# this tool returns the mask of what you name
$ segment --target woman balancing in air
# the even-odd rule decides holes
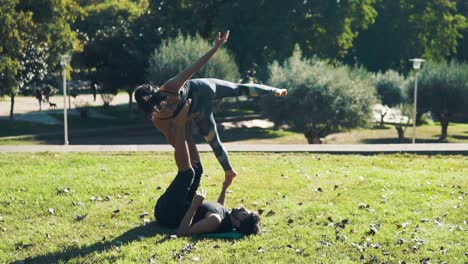
[[[152,120],[155,126],[160,129],[170,144],[174,146],[173,119],[184,105],[187,99],[191,99],[191,105],[189,111],[189,122],[195,124],[198,128],[200,134],[212,148],[217,159],[225,171],[225,180],[230,184],[237,173],[232,167],[229,161],[227,152],[219,138],[213,113],[213,100],[227,97],[248,96],[257,96],[271,94],[278,96],[283,96],[287,95],[287,90],[258,84],[238,84],[222,80],[209,78],[190,79],[197,71],[207,63],[210,59],[228,39],[229,35],[229,30],[222,37],[219,31],[214,46],[209,51],[190,66],[182,71],[174,77],[168,80],[159,88],[150,84],[145,84],[136,88],[135,93],[135,99],[141,109],[147,113],[152,113]]]

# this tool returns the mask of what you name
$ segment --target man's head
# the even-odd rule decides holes
[[[168,97],[161,94],[158,87],[150,84],[144,84],[137,87],[134,92],[134,96],[137,103],[140,109],[147,113],[151,113],[157,110],[163,101]]]
[[[237,208],[233,208],[230,214],[231,220],[232,223],[236,230],[240,233],[248,235],[252,234],[256,234],[259,232],[259,228],[260,216],[255,212],[249,211],[247,210],[243,207],[239,207]]]

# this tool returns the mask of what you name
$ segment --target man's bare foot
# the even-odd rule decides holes
[[[233,169],[225,171],[225,181],[231,183],[232,183],[233,178],[237,175],[237,172]]]
[[[287,94],[288,93],[286,89],[279,89],[275,92],[275,96],[286,96]]]

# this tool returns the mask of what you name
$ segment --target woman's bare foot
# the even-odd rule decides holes
[[[275,96],[286,96],[288,92],[287,91],[286,89],[277,89],[279,90],[275,91]]]
[[[233,169],[229,170],[226,170],[225,173],[225,181],[229,183],[229,184],[232,183],[233,179],[237,174],[237,172]]]

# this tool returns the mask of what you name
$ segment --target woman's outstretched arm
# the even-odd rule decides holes
[[[211,58],[219,49],[224,43],[226,43],[229,37],[229,30],[222,36],[219,31],[214,45],[205,55],[204,55],[191,65],[179,73],[174,77],[170,79],[163,84],[160,89],[163,91],[168,91],[173,93],[177,93],[184,83],[188,80],[208,62]]]

